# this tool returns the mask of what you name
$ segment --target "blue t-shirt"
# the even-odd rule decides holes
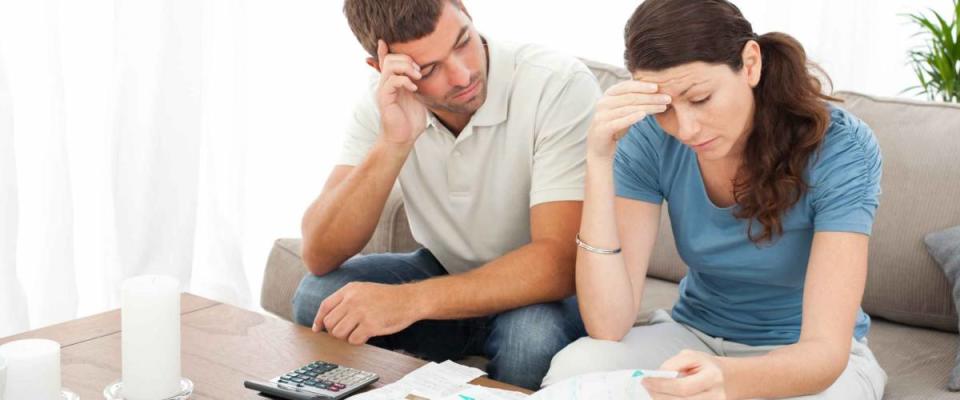
[[[831,122],[819,152],[812,155],[806,176],[810,189],[782,218],[783,235],[760,245],[751,242],[747,235],[748,221],[733,217],[734,208],[719,208],[708,197],[694,151],[663,131],[652,115],[636,123],[618,145],[614,167],[616,194],[621,197],[659,204],[666,200],[679,255],[688,266],[688,275],[680,282],[680,297],[672,312],[673,319],[716,337],[749,345],[782,345],[798,342],[801,328],[803,287],[814,233],[824,231],[870,234],[880,195],[881,155],[875,136],[867,125],[846,111],[830,105]],[[870,319],[861,309],[858,313],[854,335],[858,340],[869,331]],[[753,231],[758,234],[763,226],[755,221]]]

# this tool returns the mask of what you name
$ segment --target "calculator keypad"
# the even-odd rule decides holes
[[[367,382],[376,376],[375,374],[319,361],[307,365],[277,378],[278,383],[305,389],[313,388],[336,393],[351,389]]]

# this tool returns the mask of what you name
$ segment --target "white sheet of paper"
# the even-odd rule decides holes
[[[484,372],[475,368],[464,366],[448,360],[439,364],[431,362],[408,374],[398,381],[384,386],[380,388],[352,396],[350,400],[392,400],[403,399],[410,395],[428,399],[438,399],[454,393],[468,382],[486,374]]]
[[[351,400],[391,400],[404,399],[409,393],[413,389],[399,382],[386,385],[380,388],[356,394],[350,397]]]
[[[501,389],[491,388],[468,384],[463,386],[454,393],[448,396],[442,398],[439,400],[526,400],[529,396],[523,393],[505,390]]]
[[[448,360],[440,364],[432,363],[426,365],[405,376],[402,380],[414,382],[414,389],[410,394],[430,399],[438,399],[455,392],[462,385],[486,374],[482,370],[461,365]]]
[[[491,391],[495,394],[504,399],[509,400],[519,400],[528,399],[529,395],[519,392],[508,390],[493,388],[485,388],[490,391]]]
[[[530,400],[637,400],[651,400],[650,395],[640,383],[644,376],[642,370],[621,370],[610,372],[592,373],[573,377],[557,383],[541,390],[529,397]]]

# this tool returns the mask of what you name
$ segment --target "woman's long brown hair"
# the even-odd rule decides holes
[[[742,54],[745,45],[752,39],[759,44],[762,56],[761,80],[754,90],[755,110],[741,165],[734,182],[734,194],[737,205],[734,214],[736,218],[748,220],[747,235],[756,244],[769,242],[783,233],[782,216],[799,201],[809,188],[805,175],[810,161],[822,143],[830,121],[829,109],[825,100],[836,100],[822,93],[821,83],[814,72],[827,76],[814,64],[809,62],[801,44],[789,35],[775,32],[758,36],[736,6],[724,0],[646,0],[636,10],[625,28],[625,62],[629,70],[658,71],[693,62],[724,64],[737,72],[743,67]],[[762,232],[756,233],[753,229],[755,221],[762,225]]]

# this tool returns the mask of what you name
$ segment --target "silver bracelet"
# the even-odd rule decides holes
[[[576,242],[579,247],[587,251],[597,254],[609,255],[618,254],[621,252],[621,248],[612,249],[608,249],[598,248],[590,245],[582,241],[578,232],[576,238]]]

